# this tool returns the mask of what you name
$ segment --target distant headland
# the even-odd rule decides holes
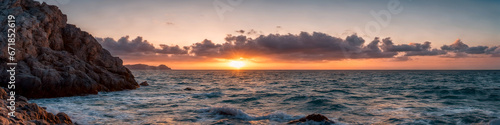
[[[134,64],[130,65],[123,65],[129,69],[134,70],[172,70],[171,68],[167,66],[162,64],[157,66],[151,66],[144,64]]]

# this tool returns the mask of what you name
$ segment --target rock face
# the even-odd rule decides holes
[[[151,66],[143,64],[135,64],[133,65],[123,65],[126,67],[132,70],[170,70],[172,69],[166,66],[167,65]]]
[[[306,122],[308,121],[323,122],[323,124],[335,124],[335,122],[330,120],[325,116],[320,114],[311,114],[297,120],[294,120],[287,123],[289,124],[293,124]]]
[[[15,58],[17,62],[16,71],[16,93],[30,98],[44,98],[70,96],[90,94],[96,94],[100,91],[115,91],[129,89],[134,89],[139,87],[132,74],[127,68],[122,65],[122,60],[117,57],[113,57],[107,50],[103,49],[93,36],[86,32],[82,31],[74,25],[66,24],[66,16],[55,6],[49,5],[31,0],[0,0],[0,22],[7,22],[7,15],[14,15],[16,23],[16,53]],[[0,31],[0,71],[0,82],[4,83],[8,82],[9,75],[6,71],[9,56],[7,52],[7,26],[1,26]],[[7,84],[0,85],[6,88]]]
[[[7,94],[9,91],[6,89],[0,87],[0,125],[29,124],[69,124],[69,125],[73,124],[73,123],[70,118],[66,114],[61,112],[56,115],[49,113],[43,108],[34,103],[28,103],[27,100],[16,100],[16,113],[14,113],[16,117],[10,117],[7,115],[10,110],[7,106],[8,101],[7,103],[6,99],[10,97]],[[17,98],[23,98],[22,96],[18,96]]]

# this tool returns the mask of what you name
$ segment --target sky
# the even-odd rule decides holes
[[[500,1],[477,0],[479,1],[457,0],[426,1],[422,0],[381,0],[377,1],[361,0],[352,1],[342,0],[170,0],[84,0],[38,0],[59,6],[63,13],[68,15],[68,23],[75,24],[83,30],[90,33],[108,50],[114,55],[123,59],[125,64],[142,63],[152,65],[166,64],[174,69],[310,69],[316,70],[345,69],[490,69],[500,69]],[[235,68],[228,65],[235,61],[243,62],[244,66]]]

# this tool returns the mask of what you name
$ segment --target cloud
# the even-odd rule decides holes
[[[135,39],[129,40],[130,36],[124,36],[126,37],[122,37],[116,41],[113,39],[108,37],[106,38],[102,38],[96,37],[95,39],[106,49],[111,53],[115,55],[127,55],[136,53],[145,54],[153,54],[157,53],[162,54],[187,54],[188,52],[189,47],[185,47],[181,48],[177,45],[173,46],[164,45],[160,45],[159,49],[155,48],[153,44],[149,43],[147,40],[143,40],[143,38],[139,36]]]
[[[377,37],[369,42],[365,42],[363,38],[355,34],[342,38],[336,37],[320,32],[301,32],[298,34],[275,34],[261,35],[254,37],[245,36],[254,30],[247,32],[243,30],[237,30],[242,35],[227,35],[224,42],[216,42],[206,39],[188,46],[181,47],[177,45],[159,45],[159,48],[155,48],[152,44],[140,37],[130,40],[128,36],[123,37],[116,41],[110,38],[96,38],[101,44],[113,54],[122,55],[127,55],[127,58],[133,58],[133,56],[146,56],[167,54],[169,56],[163,56],[164,60],[174,59],[189,58],[189,60],[204,59],[202,60],[210,59],[265,58],[272,61],[291,62],[314,61],[328,61],[350,59],[390,58],[397,61],[406,61],[411,60],[410,56],[437,56],[449,58],[460,58],[469,57],[469,54],[484,54],[496,57],[500,57],[500,47],[476,46],[470,47],[458,39],[453,43],[449,45],[445,45],[440,48],[432,48],[431,42],[400,44],[394,44],[393,40],[389,37],[381,39]]]
[[[162,44],[160,46],[161,49],[156,49],[155,51],[156,53],[165,54],[188,54],[189,47],[185,47],[181,48],[177,45],[173,46],[170,46]]]
[[[246,32],[243,30],[237,30],[236,32],[242,34]]]
[[[253,29],[252,29],[246,33],[249,35],[255,35],[259,33]]]
[[[385,38],[384,40],[383,38],[383,43],[381,46],[381,47],[384,51],[393,52],[405,52],[405,55],[403,56],[431,56],[447,54],[447,52],[442,50],[436,49],[432,49],[431,46],[431,42],[425,41],[427,42],[421,43],[412,43],[406,44],[394,45],[394,44],[390,38]]]
[[[205,39],[200,43],[196,43],[192,45],[191,53],[195,54],[197,56],[211,56],[215,57],[219,55],[218,54],[220,50],[221,45],[220,44],[216,44],[209,40]]]
[[[121,55],[122,54],[133,53],[138,52],[147,53],[151,53],[155,51],[155,47],[150,43],[142,38],[143,37],[138,37],[132,40],[129,40],[129,36],[124,36],[126,37],[122,37],[116,41],[114,39],[110,38],[96,38],[97,41],[105,48],[113,54]]]
[[[459,39],[458,38],[455,42],[450,45],[443,45],[441,48],[442,50],[456,53],[453,55],[447,55],[443,57],[460,58],[469,57],[469,54],[488,54],[492,56],[493,57],[498,57],[500,54],[500,50],[496,50],[499,48],[496,46],[491,47],[485,46],[476,46],[470,47]]]
[[[391,60],[396,61],[407,61],[412,60],[410,57],[406,56],[399,56],[395,57]]]
[[[447,54],[440,57],[449,58],[462,58],[469,57],[469,54],[468,54],[464,52],[457,52],[455,53]]]
[[[381,47],[385,50],[388,51],[396,52],[403,51],[426,51],[431,49],[431,43],[427,41],[422,44],[418,43],[403,44],[399,45],[394,45],[391,39],[389,38],[385,38],[384,40],[383,38],[383,43]]]
[[[451,51],[460,52],[465,51],[468,47],[469,49],[469,46],[465,44],[459,39],[457,39],[453,44],[449,45],[445,45],[441,47],[442,50]]]

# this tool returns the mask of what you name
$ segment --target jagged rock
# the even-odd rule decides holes
[[[72,124],[72,122],[68,115],[62,112],[61,112],[56,115],[59,119],[61,123],[68,124]]]
[[[29,98],[42,98],[59,97],[92,94],[96,94],[100,91],[116,91],[128,89],[134,89],[139,87],[132,74],[127,68],[122,65],[122,60],[117,57],[111,56],[109,52],[101,47],[101,45],[89,33],[82,31],[74,25],[66,24],[66,16],[55,6],[49,5],[31,0],[0,0],[0,21],[7,22],[7,16],[11,14],[15,16],[16,24],[16,53],[15,58],[18,64],[16,67],[16,93]],[[0,35],[0,78],[8,78],[9,74],[6,71],[8,68],[6,64],[9,57],[7,50],[7,35]],[[7,34],[7,26],[0,27],[0,34]],[[1,83],[8,83],[7,79],[0,79]],[[6,88],[7,84],[0,85]]]
[[[294,120],[287,123],[289,124],[293,124],[307,122],[307,121],[324,122],[326,124],[333,124],[336,122],[329,120],[326,116],[319,114],[311,114],[297,120]]]
[[[15,117],[9,117],[8,114],[10,111],[8,107],[8,103],[6,99],[10,97],[7,93],[10,91],[0,86],[0,93],[2,99],[0,101],[0,125],[21,124],[34,124],[38,125],[55,124],[65,124],[72,125],[73,123],[70,118],[66,114],[61,112],[54,116],[52,113],[47,112],[45,108],[41,107],[34,103],[28,103],[27,100],[18,99],[26,97],[18,96],[17,95],[15,103],[16,110]]]
[[[145,81],[139,84],[142,86],[149,86],[149,85],[147,81]]]
[[[133,65],[123,65],[126,67],[132,70],[170,70],[172,69],[167,66],[162,64],[163,65],[155,66],[151,66],[143,64],[135,64]]]

